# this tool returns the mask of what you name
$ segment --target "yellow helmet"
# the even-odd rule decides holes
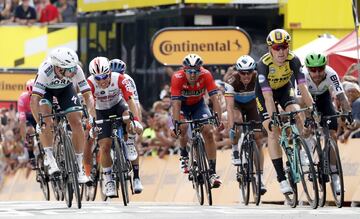
[[[276,44],[280,44],[289,43],[291,40],[291,38],[288,32],[282,29],[273,29],[268,35],[266,39],[267,45],[272,46],[270,45]]]

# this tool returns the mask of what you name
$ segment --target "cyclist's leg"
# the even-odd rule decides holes
[[[241,142],[238,146],[240,135],[242,134],[242,130],[240,126],[235,129],[235,133],[230,133],[230,139],[232,146],[232,163],[235,165],[240,165],[240,150]],[[242,115],[240,111],[240,107],[238,103],[236,101],[234,104],[233,115],[234,113],[234,122],[241,123],[243,120]]]
[[[48,171],[50,175],[54,173],[59,171],[57,164],[53,155],[53,131],[52,133],[53,122],[52,118],[49,117],[44,119],[45,125],[45,127],[40,135],[40,141],[44,148],[45,155],[44,164],[49,167]],[[44,96],[43,99],[40,100],[39,105],[39,111],[42,115],[46,115],[51,114],[52,110],[52,103],[53,97],[50,90],[47,90],[47,91]]]
[[[180,168],[183,173],[188,173],[189,171],[189,166],[188,161],[189,163],[189,157],[187,149],[187,144],[189,137],[189,125],[185,124],[183,124],[179,127],[180,131],[179,141],[180,145]],[[191,119],[191,108],[182,104],[181,109],[180,115],[181,119],[187,118],[185,119]]]
[[[268,135],[268,151],[277,175],[277,179],[280,184],[280,189],[282,193],[288,193],[292,191],[290,186],[286,179],[284,168],[283,166],[282,151],[278,140],[280,135],[279,132],[279,128],[274,126],[272,128],[271,132],[269,128],[270,118],[266,109],[264,96],[263,95],[260,86],[256,86],[255,92],[256,96],[256,100],[257,108],[259,112],[260,119]],[[284,91],[273,90],[273,100],[277,102],[279,94]]]

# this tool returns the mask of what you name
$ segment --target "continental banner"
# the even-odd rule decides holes
[[[36,75],[35,73],[6,73],[0,72],[0,101],[17,101],[22,92],[26,91],[26,84],[27,80],[32,79],[34,79]]]
[[[127,9],[134,8],[147,7],[151,7],[155,6],[164,5],[176,4],[181,3],[181,0],[78,0],[78,12],[83,12],[104,11],[108,10]]]
[[[247,32],[238,27],[208,27],[204,28],[194,27],[177,27],[175,28],[165,28],[158,31],[153,37],[151,46],[152,52],[157,61],[165,65],[180,65],[185,56],[190,53],[196,53],[202,57],[205,65],[233,65],[241,55],[249,54],[251,47],[251,40]]]
[[[77,26],[74,24],[59,24],[57,25],[52,25],[44,27],[34,25],[30,27],[24,26],[0,26],[0,34],[1,38],[0,47],[0,67],[5,68],[38,68],[41,63],[46,57],[49,51],[57,47],[64,46],[77,50]]]

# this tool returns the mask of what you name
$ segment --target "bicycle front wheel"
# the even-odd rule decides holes
[[[199,166],[200,164],[201,166],[200,160],[198,147],[197,146],[193,144],[191,148],[191,159],[190,157],[191,166],[190,170],[189,175],[190,180],[192,180],[192,185],[196,192],[196,195],[200,205],[203,205],[204,203],[204,192],[203,187],[204,181],[203,181]]]
[[[74,149],[69,136],[65,134],[65,139],[64,144],[66,156],[65,155],[67,170],[67,174],[69,175],[70,183],[72,186],[73,192],[75,193],[76,203],[77,201],[77,206],[80,210],[81,206],[81,200],[80,187],[78,181],[78,172],[79,170],[76,158],[75,159],[75,154]]]
[[[330,177],[329,175],[331,187],[335,202],[336,206],[340,208],[343,206],[344,200],[344,184],[342,166],[340,158],[339,150],[337,144],[333,139],[329,139],[328,142],[329,150],[328,159],[330,163]],[[334,164],[331,163],[336,163]]]
[[[118,162],[117,161],[118,169],[118,176],[121,189],[123,202],[124,206],[127,206],[129,198],[128,195],[128,189],[126,176],[128,168],[127,169],[127,164],[125,156],[123,152],[122,147],[124,147],[124,142],[120,140],[120,143],[117,139],[115,142],[115,152]]]
[[[298,160],[297,158],[298,163],[299,171],[304,192],[306,196],[308,202],[310,206],[314,209],[316,209],[318,205],[318,201],[319,197],[318,190],[317,178],[311,154],[308,146],[305,141],[301,138],[297,138],[296,140],[298,153],[296,153],[298,156]],[[303,152],[303,158],[299,155]]]
[[[260,157],[258,148],[255,141],[252,142],[252,147],[251,152],[249,156],[249,162],[251,169],[250,168],[251,177],[251,181],[253,194],[254,202],[257,205],[259,205],[261,197],[261,192],[260,194],[261,186],[261,180],[260,161]]]
[[[248,140],[244,140],[242,145],[241,146],[240,154],[241,162],[240,166],[238,166],[237,171],[237,177],[239,182],[239,186],[241,190],[242,199],[244,204],[248,206],[250,195],[250,186],[251,178],[250,174],[251,172],[250,168],[252,168],[252,163],[250,163],[249,156],[247,152],[249,146],[249,142]]]
[[[199,153],[199,160],[200,158],[199,164],[202,164],[199,166],[199,170],[201,171],[204,184],[204,187],[207,194],[208,203],[211,207],[212,203],[212,196],[211,187],[209,179],[210,179],[209,169],[209,165],[205,149],[204,144],[204,142],[202,138],[199,138],[197,142],[198,143]]]
[[[49,189],[48,178],[46,175],[45,168],[43,162],[43,156],[44,155],[40,154],[37,159],[37,165],[38,167],[36,171],[36,178],[39,183],[40,183],[40,187],[44,196],[45,200],[49,201],[50,199],[50,193]]]

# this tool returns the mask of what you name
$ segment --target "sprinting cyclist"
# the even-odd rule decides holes
[[[321,113],[322,116],[329,116],[336,115],[335,107],[332,101],[330,90],[330,87],[334,93],[335,93],[336,97],[341,104],[341,106],[344,112],[351,112],[351,108],[340,80],[338,75],[334,69],[327,65],[327,60],[326,56],[321,53],[313,52],[307,55],[305,59],[305,67],[302,69],[305,74],[306,84],[310,93],[314,99],[316,106],[317,110]],[[331,137],[336,141],[337,137],[336,134],[338,125],[337,123],[337,119],[333,118],[328,123],[330,131]],[[339,175],[337,174],[332,174],[333,182],[335,182],[335,191],[340,194],[341,191]],[[330,160],[330,166],[335,172],[336,168],[336,160]],[[297,91],[297,94],[301,95],[301,91]]]
[[[138,120],[140,121],[134,121],[135,127],[135,131],[138,136],[142,136],[143,128],[140,122],[142,120],[141,111],[141,107],[137,90],[135,82],[127,73],[126,75],[126,63],[119,59],[113,59],[111,60],[110,61],[110,68],[111,72],[116,72],[122,74],[128,80],[132,90],[133,94],[133,99],[135,103],[136,107],[136,112],[135,116],[140,119]],[[132,153],[135,155],[131,155],[137,157],[136,159],[132,161],[132,164],[134,172],[134,192],[137,193],[141,193],[142,189],[143,189],[141,183],[139,176],[139,163],[138,150],[135,143],[136,137],[134,134],[128,133],[126,144],[132,150],[127,150],[128,153]]]
[[[17,102],[18,114],[21,139],[21,140],[24,144],[25,148],[27,151],[29,158],[29,162],[33,170],[36,166],[35,158],[33,150],[33,142],[27,142],[28,139],[26,137],[27,134],[35,134],[36,122],[32,115],[30,105],[30,98],[32,91],[34,83],[34,79],[29,79],[26,83],[26,90],[28,91],[24,91],[19,97]]]
[[[40,124],[39,117],[39,112],[44,115],[51,114],[52,110],[53,97],[55,96],[62,110],[66,110],[75,106],[80,106],[80,102],[73,84],[78,86],[84,98],[90,114],[95,116],[94,104],[90,89],[82,69],[78,64],[79,60],[77,55],[72,49],[66,48],[57,48],[52,51],[49,56],[39,67],[32,93],[30,105],[32,113],[37,123],[36,130],[40,135],[40,139],[45,151],[45,155],[44,164],[48,166],[48,171],[50,175],[59,171],[52,149],[53,143],[53,134],[52,132],[53,122],[51,118],[45,118],[45,124]],[[76,131],[72,131],[72,143],[74,144],[76,159],[80,169],[78,175],[79,183],[86,183],[90,181],[85,174],[83,167],[83,149],[85,145],[85,136],[81,120],[82,116],[82,112],[70,112],[67,116],[71,129]]]
[[[256,109],[255,91],[256,73],[256,61],[250,56],[244,55],[239,57],[235,66],[236,71],[228,78],[225,84],[225,97],[227,110],[229,134],[232,145],[232,163],[237,166],[241,164],[239,153],[238,143],[240,135],[240,129],[237,129],[237,132],[233,129],[234,121],[240,123],[244,120],[243,116],[245,115],[248,121],[254,120],[255,121],[260,121],[259,115]],[[261,177],[261,194],[265,194],[266,190],[263,179],[263,156],[261,140],[263,136],[261,133],[255,132],[255,140],[258,147],[259,148]]]
[[[213,78],[210,72],[202,66],[203,62],[202,58],[196,54],[188,54],[183,61],[183,67],[172,76],[171,83],[172,114],[175,126],[176,128],[176,123],[181,120],[180,113],[181,111],[186,119],[198,119],[210,117],[211,113],[207,105],[205,104],[203,96],[207,92],[213,104],[213,109],[218,115],[219,122],[221,122],[221,108],[217,94],[218,90]],[[210,178],[210,183],[213,188],[218,188],[222,182],[216,174],[216,149],[213,131],[213,126],[208,124],[203,126],[202,134],[205,141],[205,149],[209,160]],[[180,125],[180,156],[181,168],[184,173],[189,173],[188,164],[188,153],[186,147],[188,138],[186,125]]]
[[[301,65],[300,61],[293,53],[289,51],[289,45],[291,38],[289,34],[283,29],[275,29],[270,32],[266,39],[269,52],[262,56],[257,65],[257,70],[258,74],[256,83],[255,92],[257,105],[264,127],[268,134],[268,143],[269,153],[277,175],[277,179],[280,184],[281,193],[288,194],[294,193],[286,178],[283,165],[282,150],[278,142],[279,136],[279,129],[275,127],[270,128],[270,119],[274,112],[276,112],[275,101],[287,112],[294,111],[301,109],[295,100],[295,93],[291,81],[291,77],[294,75],[306,106],[312,107],[313,102],[312,98],[307,89],[304,75],[301,71]],[[302,133],[303,130],[304,119],[301,114],[297,120],[298,127]]]
[[[126,79],[124,75],[116,72],[111,72],[109,60],[105,57],[96,57],[89,63],[89,71],[91,75],[88,79],[88,82],[91,88],[91,91],[95,99],[96,117],[97,120],[108,119],[110,115],[125,116],[130,115],[130,112],[137,116],[137,111],[133,96],[132,88],[128,79]],[[117,195],[115,183],[112,177],[112,160],[110,152],[111,151],[112,139],[111,137],[112,133],[111,124],[108,123],[98,124],[100,131],[97,137],[98,143],[100,147],[100,160],[104,176],[104,194],[109,197],[114,197]],[[142,191],[142,187],[138,172],[140,168],[134,169],[134,192],[139,193]],[[129,160],[133,161],[137,159],[137,154],[130,151],[136,151],[133,144],[127,144],[127,155]],[[134,128],[130,120],[124,121],[126,125],[126,133],[135,135]]]

